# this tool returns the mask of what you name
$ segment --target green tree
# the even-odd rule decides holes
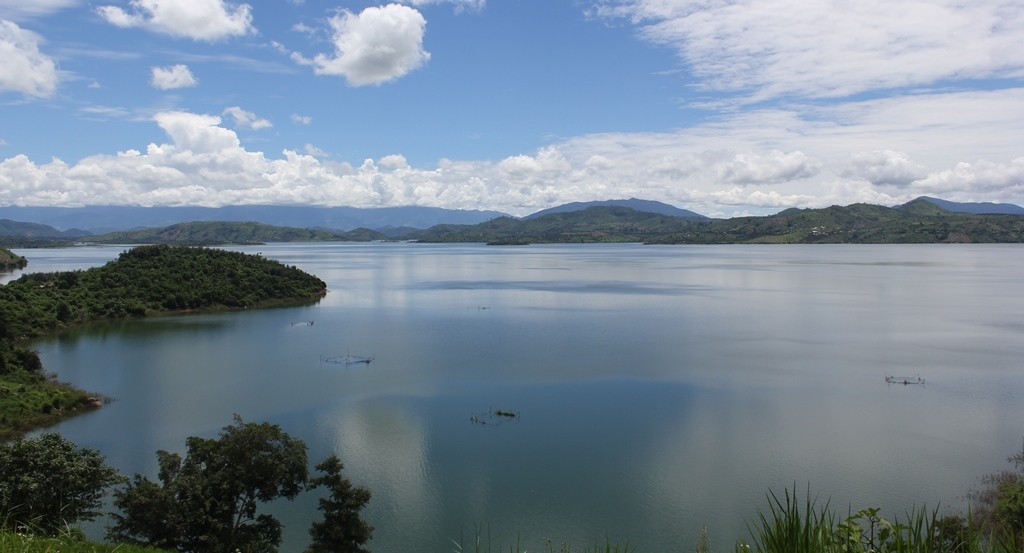
[[[1024,548],[1024,446],[1022,451],[1010,456],[1007,460],[1014,464],[1014,470],[1006,470],[985,475],[981,479],[984,486],[979,490],[973,490],[967,495],[972,504],[972,513],[971,522],[975,530],[992,533],[999,539],[1007,541],[1016,541],[1019,547]]]
[[[123,513],[114,515],[115,524],[108,530],[108,538],[117,541],[197,553],[235,551],[274,552],[281,541],[281,524],[271,515],[256,513],[260,504],[280,498],[294,499],[305,487],[308,478],[306,444],[286,434],[278,425],[245,423],[236,415],[234,424],[224,428],[217,439],[188,438],[186,457],[158,450],[159,485],[137,473],[127,488],[116,492],[114,503]]]
[[[337,455],[332,455],[314,468],[324,474],[311,480],[309,489],[325,486],[329,493],[328,497],[320,499],[318,509],[324,514],[324,520],[312,524],[309,532],[312,538],[312,544],[306,549],[307,553],[369,553],[363,546],[371,537],[374,528],[368,524],[360,517],[359,512],[369,501],[371,497],[370,491],[363,487],[355,486],[346,478],[341,475],[343,465]]]
[[[116,470],[105,464],[105,459],[97,451],[87,448],[80,448],[57,433],[47,433],[37,438],[17,440],[0,446],[0,525],[10,529],[28,527],[35,533],[54,535],[82,520],[92,520],[98,515],[106,489],[125,480]]]

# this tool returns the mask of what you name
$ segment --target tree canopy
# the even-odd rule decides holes
[[[121,510],[108,534],[112,540],[189,552],[252,551],[275,551],[281,540],[281,523],[269,514],[257,514],[259,504],[279,498],[294,499],[303,489],[308,478],[306,444],[284,433],[277,425],[246,423],[236,416],[235,423],[224,428],[218,439],[188,438],[186,457],[164,451],[157,452],[160,469],[158,484],[137,473],[127,488],[116,492],[114,504]]]
[[[95,450],[78,447],[58,434],[48,433],[37,438],[20,440],[0,446],[0,527],[11,529],[26,527],[36,533],[54,535],[81,520],[93,520],[98,514],[107,488],[124,480],[113,468],[105,464],[105,459]]]
[[[160,469],[157,483],[137,473],[127,487],[116,492],[114,504],[122,512],[113,515],[115,523],[108,531],[108,538],[115,541],[195,553],[234,551],[273,552],[281,542],[282,525],[273,515],[258,513],[261,504],[281,498],[292,500],[301,492],[323,486],[328,489],[329,497],[319,501],[325,520],[313,523],[310,533],[314,540],[310,551],[339,551],[349,553],[365,553],[361,547],[370,537],[373,528],[360,518],[359,512],[370,499],[370,491],[354,486],[341,475],[342,463],[334,454],[315,468],[325,475],[309,480],[306,446],[302,440],[291,437],[276,425],[246,423],[237,415],[233,424],[225,427],[216,439],[188,438],[186,457],[164,451],[156,452]]]
[[[359,515],[359,511],[368,503],[371,497],[370,491],[363,487],[353,486],[349,480],[341,475],[343,464],[336,455],[332,455],[316,466],[316,470],[324,474],[311,480],[309,488],[324,487],[329,491],[328,497],[319,499],[319,509],[324,515],[323,521],[313,523],[309,531],[313,541],[307,549],[307,553],[370,553],[362,546],[371,538],[374,528],[366,523]]]

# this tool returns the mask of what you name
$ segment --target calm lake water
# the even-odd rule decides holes
[[[844,510],[878,506],[889,517],[919,505],[959,507],[979,475],[1008,467],[1006,457],[1020,448],[1024,427],[1024,249],[1019,245],[840,246],[716,246],[566,245],[511,247],[377,243],[373,244],[276,244],[237,249],[278,259],[324,278],[331,290],[319,304],[292,308],[174,316],[91,326],[33,342],[48,370],[83,388],[117,399],[102,409],[54,428],[80,445],[99,449],[119,471],[156,476],[156,449],[183,452],[186,436],[212,437],[238,413],[247,421],[271,421],[309,444],[311,464],[337,451],[352,481],[369,487],[374,495],[365,515],[376,528],[370,547],[379,552],[452,551],[454,540],[489,531],[496,544],[538,551],[544,538],[580,546],[610,539],[649,552],[692,550],[701,526],[707,524],[713,547],[724,551],[746,533],[745,522],[767,507],[765,493],[797,486]],[[34,272],[97,266],[116,256],[121,247],[22,251]],[[307,542],[307,526],[316,516],[314,496],[272,506],[287,527],[283,551],[299,551]],[[492,408],[520,412],[520,419],[482,425],[470,421]],[[371,365],[341,365],[321,361],[348,353],[376,357]],[[927,386],[886,385],[885,374],[925,377]]]

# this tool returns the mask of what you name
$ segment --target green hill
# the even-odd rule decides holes
[[[384,235],[368,229],[357,229],[342,233],[336,233],[324,230],[272,226],[256,222],[198,221],[182,223],[160,228],[153,228],[116,232],[82,238],[81,242],[124,244],[170,244],[193,245],[254,244],[270,242],[365,241],[387,239]]]
[[[500,218],[476,225],[441,225],[408,236],[413,239],[426,242],[484,242],[492,244],[599,242],[638,242],[672,244],[805,243],[887,243],[1024,242],[1024,216],[1003,214],[972,214],[950,212],[926,200],[918,200],[897,208],[863,204],[812,209],[788,209],[772,216],[742,217],[720,220],[699,220],[638,212],[624,207],[595,207],[567,213],[555,213],[531,219]]]

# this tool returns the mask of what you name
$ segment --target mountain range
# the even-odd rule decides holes
[[[333,231],[346,231],[358,228],[407,227],[422,229],[441,223],[474,224],[507,214],[495,211],[475,210],[456,210],[414,206],[381,208],[245,205],[214,208],[198,207],[89,206],[72,208],[52,207],[12,206],[0,207],[0,219],[32,222],[51,226],[60,231],[79,236],[143,228],[158,228],[184,222],[210,221],[257,222],[274,226],[325,229]]]
[[[22,247],[72,240],[112,243],[183,243],[202,244],[289,241],[357,241],[391,239],[500,243],[617,241],[727,243],[755,241],[820,242],[826,234],[839,241],[1020,241],[1015,232],[1024,209],[1013,204],[959,203],[922,196],[912,202],[891,208],[861,204],[820,209],[787,209],[773,216],[713,219],[663,203],[638,199],[576,202],[540,211],[519,219],[491,211],[463,211],[412,207],[369,210],[288,206],[236,206],[220,208],[166,208],[110,207],[61,208],[0,207],[0,216],[12,213],[35,217],[32,223],[0,218],[0,243]],[[78,227],[61,230],[42,221],[58,221]],[[107,224],[126,229],[98,234]],[[346,229],[357,221],[367,222],[363,226]],[[176,220],[193,217],[184,223]]]

